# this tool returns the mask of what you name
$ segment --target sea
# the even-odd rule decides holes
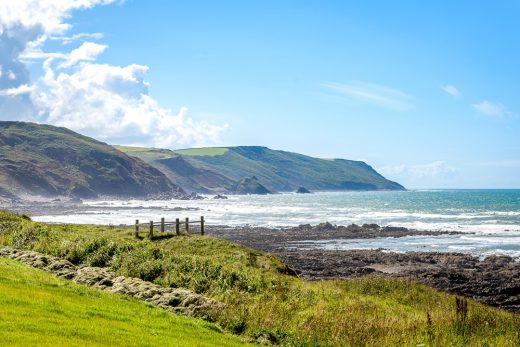
[[[494,254],[502,254],[520,258],[520,190],[411,190],[403,191],[347,192],[318,192],[311,194],[284,193],[272,195],[231,195],[222,200],[208,196],[203,200],[100,200],[84,201],[82,209],[67,211],[63,213],[34,216],[35,220],[48,222],[65,223],[109,224],[114,225],[133,224],[137,218],[141,221],[159,220],[162,216],[169,220],[188,217],[193,220],[204,216],[208,224],[235,226],[261,226],[275,228],[327,222],[338,225],[373,223],[383,226],[399,226],[421,230],[456,231],[461,234],[433,236],[411,236],[398,238],[346,239],[301,242],[297,247],[341,250],[358,249],[381,249],[397,252],[420,251],[457,252],[471,253],[483,257]]]

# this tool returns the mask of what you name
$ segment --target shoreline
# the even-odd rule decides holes
[[[377,228],[373,225],[338,227],[325,223],[315,226],[305,225],[293,228],[282,229],[212,226],[207,228],[207,235],[222,238],[255,249],[268,252],[282,259],[299,277],[309,280],[344,278],[356,278],[366,276],[380,276],[413,280],[437,289],[469,297],[486,304],[515,312],[520,312],[520,262],[509,256],[494,255],[481,259],[470,254],[457,252],[392,252],[381,249],[373,250],[340,250],[306,249],[290,247],[291,243],[296,241],[336,239],[340,238],[345,240],[363,237],[367,238],[378,237],[399,237],[419,235],[427,235],[460,234],[456,232],[420,231],[406,228],[390,227]]]
[[[279,227],[275,228],[246,226],[206,225],[206,233],[210,236],[219,237],[251,248],[268,252],[280,258],[301,278],[311,280],[339,278],[353,278],[365,276],[377,276],[405,278],[420,282],[434,288],[470,297],[487,304],[520,313],[520,262],[509,256],[494,255],[481,259],[475,255],[459,252],[412,251],[394,252],[382,249],[368,249],[334,250],[305,248],[302,242],[331,241],[365,240],[391,238],[397,239],[412,236],[426,236],[474,235],[468,232],[420,230],[389,226],[381,227],[375,224],[337,226],[326,222],[316,225],[305,224],[295,227]],[[43,212],[48,214],[81,213],[80,210],[104,209],[104,206],[89,206],[60,202],[53,202],[40,205],[11,206],[9,210],[30,215],[37,215]],[[175,207],[172,211],[193,211],[193,208]],[[112,207],[113,211],[129,207]]]

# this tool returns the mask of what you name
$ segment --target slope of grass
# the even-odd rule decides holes
[[[175,153],[188,156],[217,156],[224,155],[229,149],[230,148],[222,147],[203,147],[201,148],[196,148],[186,149],[176,150]]]
[[[238,338],[218,332],[216,327],[202,321],[174,315],[162,310],[148,306],[141,302],[118,295],[105,293],[58,278],[44,272],[11,260],[0,258],[0,345],[25,346],[161,346],[238,346],[243,344]]]
[[[143,147],[131,146],[126,146],[114,145],[113,147],[120,151],[128,154],[129,155],[135,156],[145,160],[160,159],[166,159],[171,158],[177,156],[174,152],[168,149],[154,148]]]
[[[404,190],[402,186],[385,178],[364,162],[340,159],[325,159],[315,158],[296,153],[276,150],[258,146],[218,147],[210,147],[186,149],[172,151],[161,149],[137,147],[115,146],[119,150],[147,161],[162,171],[175,182],[189,190],[201,191],[200,186],[204,187],[210,190],[218,188],[224,189],[230,192],[236,192],[229,183],[231,181],[238,182],[245,178],[254,176],[258,178],[259,182],[271,191],[293,191],[301,186],[314,190]],[[209,185],[204,183],[202,177],[211,177],[219,175],[219,179],[210,179],[214,183]],[[191,181],[193,170],[205,173]],[[184,159],[181,163],[170,159]],[[189,173],[183,167],[192,167]]]
[[[134,240],[131,229],[81,225],[46,225],[25,220],[7,213],[0,215],[0,242],[19,248],[31,249],[65,258],[76,264],[108,266],[120,274],[138,277],[166,286],[186,287],[225,303],[225,307],[214,316],[216,323],[226,330],[258,341],[303,346],[433,346],[520,346],[520,320],[518,315],[484,306],[469,299],[467,316],[456,309],[455,297],[409,281],[373,277],[360,279],[309,282],[284,274],[285,265],[270,255],[211,237],[178,237],[150,240]]]
[[[228,151],[220,155],[205,155],[201,152],[195,156],[190,155],[188,159],[195,165],[200,165],[220,173],[234,180],[240,180],[246,177],[256,176],[262,184],[273,191],[293,191],[300,186],[313,190],[403,190],[402,186],[385,178],[364,162],[339,159],[327,160],[306,156],[301,154],[269,149],[265,147],[251,146],[241,146],[239,147],[230,147]],[[190,149],[185,151],[175,151],[180,154],[189,153]]]
[[[92,198],[100,194],[133,197],[141,197],[178,190],[177,186],[168,180],[163,173],[138,158],[132,157],[107,144],[79,134],[65,128],[33,123],[2,121],[0,125],[0,193],[7,192],[16,195],[27,193],[49,196],[70,196],[82,198]]]

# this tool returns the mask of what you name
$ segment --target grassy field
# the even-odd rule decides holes
[[[153,148],[144,147],[128,146],[124,146],[114,145],[113,147],[127,154],[143,158],[150,159],[166,159],[174,157],[175,153],[172,151],[167,149]]]
[[[150,307],[141,302],[118,295],[109,294],[64,280],[44,272],[11,260],[0,258],[0,345],[25,346],[158,346],[236,346],[243,345],[239,338],[218,332],[216,327],[203,321],[177,316],[157,308]]]
[[[360,279],[307,282],[285,274],[285,265],[272,256],[218,239],[201,236],[162,238],[151,241],[134,239],[130,229],[82,225],[48,225],[32,222],[4,212],[0,217],[0,244],[7,244],[17,248],[31,249],[65,258],[76,264],[107,266],[121,275],[138,277],[165,286],[186,287],[225,303],[225,307],[215,315],[214,320],[223,329],[253,341],[298,346],[520,346],[520,316],[488,307],[468,299],[468,313],[456,309],[455,297],[409,281],[373,277]]]
[[[176,150],[175,153],[183,155],[192,156],[219,156],[225,154],[230,149],[223,147],[204,147],[202,148],[196,148],[186,149]]]

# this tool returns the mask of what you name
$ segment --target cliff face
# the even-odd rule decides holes
[[[0,194],[8,197],[22,194],[39,195],[50,197],[57,196],[65,196],[81,198],[93,198],[101,195],[121,197],[145,197],[183,194],[183,190],[170,181],[161,171],[137,158],[129,156],[111,146],[67,129],[47,125],[19,122],[0,122]]]
[[[261,185],[268,191],[294,191],[301,186],[313,191],[328,190],[405,190],[400,184],[388,180],[378,173],[370,166],[364,162],[341,159],[323,159],[315,158],[296,153],[274,150],[265,147],[251,146],[240,147],[197,148],[175,151],[133,147],[116,147],[132,155],[142,158],[162,171],[173,181],[189,191],[221,193],[241,193],[240,184],[245,185],[244,179],[254,177],[256,182]],[[250,189],[245,193],[252,194]]]
[[[325,159],[315,158],[296,153],[269,149],[265,147],[251,146],[243,146],[239,147],[230,147],[225,151],[221,151],[217,154],[205,155],[212,152],[207,149],[195,149],[178,151],[191,163],[219,173],[234,180],[239,181],[246,177],[255,176],[261,184],[271,191],[293,191],[302,186],[312,191],[329,190],[404,190],[405,188],[399,184],[388,180],[377,172],[369,165],[363,162],[341,159]]]

